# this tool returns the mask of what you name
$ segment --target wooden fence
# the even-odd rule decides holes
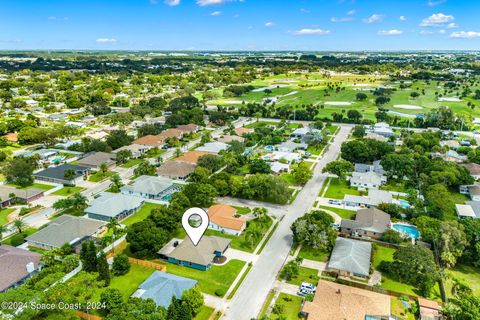
[[[149,261],[137,259],[135,258],[129,257],[128,259],[130,263],[131,263],[149,268],[155,269],[157,270],[166,272],[166,265],[161,264]]]

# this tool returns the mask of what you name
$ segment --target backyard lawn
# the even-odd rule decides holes
[[[232,240],[231,247],[234,249],[240,250],[252,253],[255,249],[265,234],[272,223],[272,219],[270,217],[268,223],[262,223],[257,220],[259,219],[250,220],[247,224],[247,226],[240,236],[231,235],[225,234],[215,230],[207,230],[204,235],[210,235],[228,238]],[[261,231],[261,236],[252,239],[251,241],[246,238],[249,229],[255,229],[255,228]]]
[[[412,300],[405,299],[405,301],[403,301],[398,297],[391,297],[391,313],[395,316],[405,320],[414,320],[416,319],[415,314],[411,312],[411,307],[416,304],[416,301]],[[410,307],[405,306],[404,304],[409,303]]]
[[[208,320],[214,311],[214,308],[209,307],[205,305],[203,305],[200,309],[200,310],[193,320]]]
[[[293,174],[289,173],[283,173],[279,176],[283,179],[290,185],[293,186],[297,185],[297,184],[293,176]]]
[[[64,186],[64,187],[52,193],[53,195],[64,196],[69,196],[82,191],[86,189],[81,187],[75,186]]]
[[[308,146],[307,151],[313,155],[320,155],[320,154],[323,150],[325,147],[325,145],[321,145],[319,146]]]
[[[112,279],[109,287],[112,288],[119,289],[126,298],[130,297],[136,290],[140,284],[144,282],[155,270],[155,269],[145,267],[134,264],[131,264],[131,267],[128,273],[122,276],[114,276]]]
[[[345,180],[341,180],[338,178],[330,178],[330,183],[324,197],[328,198],[339,199],[343,199],[345,194],[355,195],[359,195],[361,194],[358,190],[354,188],[349,186]]]
[[[352,218],[356,213],[356,211],[348,210],[339,208],[324,206],[320,206],[321,209],[329,210],[338,214],[341,218],[346,219],[352,219]]]
[[[242,269],[246,262],[234,259],[221,266],[213,265],[208,271],[203,271],[170,263],[166,263],[167,272],[180,276],[197,280],[199,288],[202,292],[212,295],[216,295],[222,297],[224,296],[235,279]],[[154,262],[165,263],[162,259]]]
[[[16,210],[13,208],[5,208],[0,210],[0,226],[5,225],[7,222],[8,224],[8,218],[7,220],[8,215],[14,211]]]
[[[313,283],[311,284],[317,285],[319,280],[319,270],[300,266],[299,269],[299,275],[296,277],[286,281],[287,283],[300,286],[301,283],[304,282]]]
[[[458,280],[462,283],[468,285],[472,290],[475,295],[480,296],[480,268],[474,268],[476,267],[460,264],[458,264],[455,268],[446,270],[446,272],[449,276]],[[446,281],[446,287],[447,295],[451,294],[452,281]]]
[[[276,304],[280,304],[284,306],[284,309],[283,313],[279,315],[271,313],[269,319],[286,319],[291,320],[300,319],[299,314],[301,310],[303,299],[302,297],[291,295],[284,293],[280,293],[275,303]]]
[[[121,224],[128,226],[132,224],[143,220],[147,218],[150,213],[152,209],[162,206],[163,205],[153,203],[145,202],[139,211],[135,213],[126,219],[121,222]]]
[[[321,262],[325,262],[328,260],[329,254],[329,253],[318,249],[314,249],[303,245],[298,255],[299,258],[317,261]]]

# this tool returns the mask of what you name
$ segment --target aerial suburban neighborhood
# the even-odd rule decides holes
[[[321,4],[305,1],[269,2],[272,20],[260,24],[250,15],[264,10],[259,1],[187,0],[63,3],[5,2],[7,22],[20,28],[0,36],[0,319],[187,320],[480,320],[480,148],[480,32],[466,31],[458,18],[478,14],[479,4],[469,0],[465,7],[455,6],[453,0],[392,2],[367,9],[386,12],[364,16],[357,1],[330,1]],[[92,45],[82,41],[83,34],[99,32],[99,14],[111,24],[112,38],[99,35]],[[332,29],[299,28],[279,22],[283,14],[301,24],[317,25],[314,15]],[[455,45],[424,47],[418,37],[443,37],[446,42],[457,41]],[[327,40],[335,36],[356,45],[356,38],[366,36],[362,49]],[[131,21],[135,36],[123,29],[130,22],[111,19],[133,15],[145,17]],[[187,25],[199,36],[190,45],[182,29]],[[214,32],[197,21],[207,18],[219,21]],[[378,30],[372,37],[368,28],[391,23],[393,29]],[[208,47],[215,33],[225,47]],[[244,43],[243,35],[254,42],[262,38],[262,46]],[[349,25],[350,36],[332,28]],[[395,22],[389,10],[405,11]],[[186,23],[175,30],[174,16]],[[35,34],[37,42],[31,42],[24,32]],[[231,28],[242,20],[243,32]],[[171,23],[168,38],[163,39],[167,23]],[[228,45],[235,37],[243,47]],[[17,21],[31,21],[28,30]],[[184,43],[167,47],[180,38]],[[189,10],[201,10],[201,17]]]

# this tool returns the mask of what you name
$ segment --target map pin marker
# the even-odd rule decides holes
[[[207,213],[203,209],[196,207],[194,207],[189,209],[183,214],[182,219],[182,225],[188,236],[194,245],[195,247],[198,244],[208,227],[209,223],[209,218]],[[194,227],[190,224],[189,220],[193,215],[194,219],[196,215],[201,219],[200,224]]]

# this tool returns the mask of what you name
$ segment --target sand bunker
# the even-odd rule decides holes
[[[349,106],[353,104],[352,102],[333,101],[328,101],[330,102],[325,102],[325,105],[338,106]]]
[[[394,105],[394,108],[404,109],[411,110],[419,110],[423,109],[422,107],[413,105],[405,105],[402,104],[398,105]]]
[[[243,102],[244,101],[234,100],[225,100],[221,103],[226,104],[242,104]]]
[[[444,102],[461,102],[462,100],[460,98],[456,97],[441,97],[437,99],[439,100],[437,101]]]
[[[372,86],[371,84],[359,83],[357,84],[352,85],[355,87],[368,87]]]

